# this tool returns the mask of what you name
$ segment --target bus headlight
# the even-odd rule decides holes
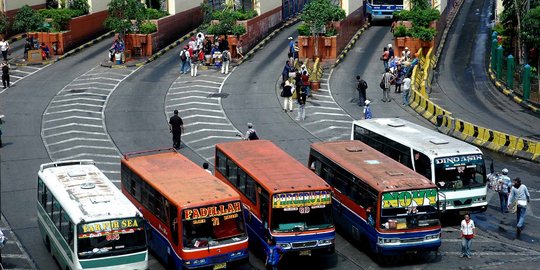
[[[438,234],[427,235],[425,236],[425,240],[432,240],[439,239],[440,237],[440,233],[436,233]]]
[[[486,201],[486,197],[484,196],[482,197],[477,197],[473,199],[473,202],[477,203]]]
[[[206,259],[202,258],[204,259],[198,259],[190,261],[186,261],[186,263],[184,264],[189,265],[197,265],[204,264],[206,263]]]
[[[400,239],[396,238],[383,238],[379,237],[378,240],[379,244],[387,244],[400,243]]]
[[[334,239],[325,239],[323,240],[318,240],[318,246],[323,246],[330,245],[334,243]]]
[[[291,244],[289,243],[279,243],[276,245],[278,245],[283,249],[289,249],[291,248]]]
[[[239,252],[235,252],[231,253],[230,257],[238,257],[244,255],[244,251],[237,251]]]

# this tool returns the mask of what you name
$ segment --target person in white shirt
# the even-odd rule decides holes
[[[465,214],[464,216],[464,220],[463,221],[462,219],[460,231],[461,229],[462,247],[462,252],[461,257],[464,257],[471,258],[471,248],[472,240],[476,234],[474,221],[471,219],[469,214]]]
[[[411,80],[410,76],[406,76],[404,80],[402,85],[403,91],[402,96],[403,94],[403,105],[405,106],[409,104],[409,97],[411,86]]]
[[[2,38],[1,36],[0,45],[0,49],[2,53],[3,59],[7,61],[8,59],[8,55],[9,45],[8,41],[4,40],[3,36]]]
[[[524,225],[527,207],[528,202],[530,202],[530,196],[529,192],[527,188],[524,184],[521,184],[521,179],[518,177],[514,179],[514,184],[511,190],[508,201],[508,208],[510,209],[514,203],[517,203],[517,209],[516,213],[517,217],[517,236],[519,236],[522,230]]]

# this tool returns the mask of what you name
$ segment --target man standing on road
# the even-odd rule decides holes
[[[470,259],[471,257],[471,249],[472,239],[474,238],[475,234],[475,226],[474,221],[470,219],[470,215],[469,214],[465,214],[464,219],[461,223],[461,229],[462,247],[462,251],[461,258],[466,257]]]
[[[173,143],[173,147],[176,149],[180,149],[181,143],[181,135],[184,131],[183,123],[182,119],[178,116],[178,110],[174,110],[174,115],[170,118],[169,123],[170,131],[172,134]]]
[[[10,66],[7,60],[4,60],[0,66],[2,70],[2,78],[3,88],[5,89],[8,87],[10,87],[10,77],[9,72]]]
[[[501,213],[508,213],[508,207],[507,209],[509,192],[510,191],[512,184],[510,177],[508,177],[508,169],[504,168],[502,171],[502,175],[499,179],[497,185],[499,186],[495,189],[497,189],[500,200],[500,205]]]
[[[402,92],[403,98],[403,105],[405,106],[409,104],[409,97],[411,85],[411,80],[410,76],[406,76],[404,80],[403,81],[403,94]]]
[[[4,40],[4,38],[2,35],[0,42],[0,49],[2,53],[3,58],[6,62],[8,59],[8,53],[9,45],[8,41]]]
[[[366,99],[366,91],[368,87],[367,83],[358,75],[356,77],[357,83],[357,90],[359,95],[358,106],[364,106],[364,103]]]
[[[190,54],[188,50],[188,46],[185,46],[179,55],[180,55],[181,62],[180,71],[181,74],[187,73],[188,70],[190,65],[189,61],[190,57]]]
[[[395,78],[395,76],[390,72],[389,68],[386,68],[385,72],[382,77],[381,80],[382,80],[380,84],[384,86],[383,91],[383,97],[382,101],[385,102],[390,102],[391,100],[389,95],[390,89],[392,82]]]
[[[519,237],[522,230],[524,226],[525,218],[527,207],[527,205],[530,201],[530,196],[529,192],[527,188],[524,184],[521,184],[521,179],[518,177],[514,179],[514,185],[511,190],[509,197],[508,204],[509,209],[515,203],[517,203],[517,209],[516,213],[517,217],[517,229],[516,227],[517,236]]]

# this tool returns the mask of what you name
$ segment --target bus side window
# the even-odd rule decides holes
[[[70,237],[70,219],[66,212],[64,210],[61,216],[61,223],[60,230],[62,237],[67,241],[65,242],[69,243]]]
[[[335,188],[336,189],[343,194],[348,196],[350,193],[349,187],[346,178],[344,178],[341,174],[337,173],[336,172],[335,177],[333,183],[333,184]]]
[[[247,175],[244,171],[240,169],[239,172],[239,176],[238,181],[235,185],[240,191],[241,193],[246,194],[246,189]]]
[[[61,208],[60,204],[57,199],[56,200],[53,196],[53,204],[52,202],[53,207],[52,211],[51,216],[52,221],[58,229],[60,229],[61,217]]]
[[[330,167],[326,165],[325,165],[323,166],[322,167],[322,171],[321,169],[320,177],[326,181],[329,185],[333,185],[334,174]]]
[[[256,184],[254,180],[249,176],[247,176],[246,187],[246,192],[245,194],[248,199],[255,204],[257,203],[256,200]]]
[[[134,174],[132,174],[131,181],[131,185],[130,183],[131,188],[130,193],[136,200],[142,203],[142,189],[141,191],[142,185],[142,181],[138,175]]]
[[[53,205],[53,201],[54,199],[51,192],[47,190],[47,195],[46,193],[47,198],[45,210],[49,216],[51,216]]]
[[[42,180],[40,179],[38,179],[38,200],[40,204],[44,207],[46,206],[46,191],[47,191],[45,186]]]
[[[228,181],[232,183],[234,186],[237,181],[238,177],[238,167],[234,163],[231,159],[227,160],[227,174],[226,174]]]
[[[218,150],[216,155],[217,157],[216,162],[216,166],[215,164],[217,171],[219,171],[222,175],[226,176],[226,167],[227,159],[225,155],[220,151]]]
[[[168,214],[170,218],[169,219],[169,225],[171,232],[171,237],[175,245],[178,246],[179,242],[178,225],[178,213],[176,208],[173,204],[168,207],[169,212]]]
[[[417,151],[414,151],[414,159],[415,171],[429,179],[431,179],[431,166],[429,158],[425,155],[424,154]]]
[[[131,174],[132,174],[128,167],[127,166],[123,164],[121,164],[121,180],[122,184],[127,191],[131,194],[133,194],[132,191],[132,183],[131,178],[132,178]]]
[[[269,208],[269,194],[266,190],[261,187],[258,187],[262,190],[259,197],[260,203],[260,207],[261,219],[263,222],[265,230],[266,229],[268,229]]]

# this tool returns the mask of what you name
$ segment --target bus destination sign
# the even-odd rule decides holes
[[[273,196],[273,208],[287,208],[309,206],[313,206],[331,204],[331,195],[330,191],[311,191],[291,193],[283,193],[277,194]]]
[[[82,233],[91,233],[102,232],[113,231],[124,230],[132,228],[138,228],[140,220],[134,219],[125,219],[121,220],[110,220],[91,223],[85,224],[82,225]]]
[[[240,202],[231,202],[231,203],[216,205],[202,207],[189,209],[184,210],[184,220],[190,220],[203,219],[212,217],[223,216],[235,213],[241,212],[242,208]]]
[[[422,190],[411,190],[405,191],[387,192],[382,195],[382,208],[399,208],[417,206],[423,206],[436,205],[437,195],[437,189],[424,189]]]

